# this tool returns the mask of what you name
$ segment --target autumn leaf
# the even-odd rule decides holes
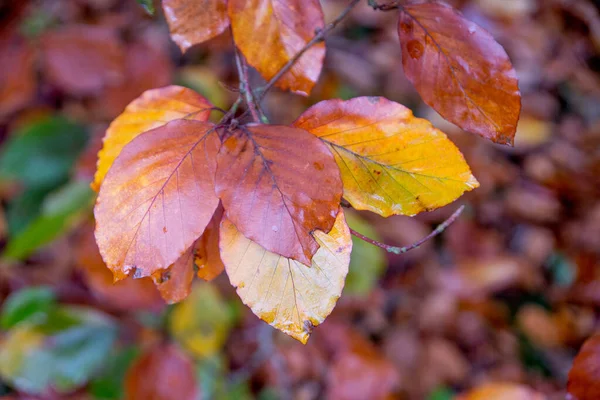
[[[125,399],[132,399],[169,400],[173,399],[184,400],[192,400],[200,398],[199,389],[196,383],[194,368],[193,364],[189,358],[173,345],[158,345],[148,350],[137,359],[127,372],[125,379]]]
[[[70,25],[57,30],[45,33],[40,40],[45,67],[44,71],[53,84],[70,94],[78,96],[94,94],[109,84],[119,83],[124,79],[125,69],[125,52],[119,40],[116,30],[100,26],[82,25]]]
[[[94,212],[96,219],[96,239],[103,259],[119,281],[131,273],[136,277],[149,276],[172,265],[198,239],[211,219],[219,201],[215,194],[213,178],[220,141],[211,124],[192,120],[177,120],[140,135],[125,146],[108,173],[101,187]]]
[[[402,61],[406,76],[412,82],[424,101],[446,119],[464,129],[478,134],[499,143],[512,145],[521,108],[521,100],[516,73],[504,49],[487,31],[466,19],[457,11],[447,5],[439,3],[424,3],[401,7],[398,30],[402,47]]]
[[[319,0],[229,0],[229,13],[234,39],[236,44],[248,61],[250,65],[257,69],[264,78],[268,80],[274,77],[280,69],[298,53],[315,35],[318,30],[324,28],[324,18]],[[290,90],[299,94],[308,95],[317,81],[321,71],[325,54],[325,43],[318,43],[313,46],[300,57],[294,65],[275,85],[282,89]]]
[[[350,233],[342,211],[340,211],[333,228],[328,234],[316,230],[314,235],[320,246],[309,267],[298,262],[271,252],[245,237],[232,222],[224,217],[221,227],[220,248],[223,261],[231,283],[244,303],[259,317],[274,327],[302,342],[306,343],[314,327],[322,323],[331,312],[341,294],[348,269],[352,244]]]
[[[206,228],[203,234],[197,242],[195,250],[194,264],[198,269],[197,276],[203,280],[210,281],[220,275],[225,268],[220,256],[219,243],[219,229],[223,214],[223,209],[221,205],[216,211]]]
[[[196,244],[195,242],[178,260],[165,271],[157,271],[152,276],[156,286],[164,300],[169,304],[173,304],[182,301],[190,294],[193,280],[195,274],[194,265],[194,255]]]
[[[541,393],[535,391],[526,386],[513,383],[505,383],[499,382],[497,383],[490,383],[482,385],[468,392],[457,397],[456,400],[543,400],[547,398]]]
[[[201,1],[179,0],[163,0],[162,4],[164,12],[170,31],[171,37],[178,45],[183,53],[192,46],[208,40],[222,33],[229,25],[229,18],[227,14],[227,0],[205,0]]]
[[[316,229],[327,232],[332,228],[339,209],[342,187],[339,171],[331,154],[326,146],[306,131],[285,126],[267,125],[250,125],[236,130],[225,140],[219,153],[216,180],[216,191],[222,202],[228,219],[248,238],[270,251],[299,261],[307,265],[319,247],[311,233]]]
[[[306,130],[320,138],[331,150],[340,169],[344,188],[344,196],[355,209],[372,211],[386,217],[395,214],[412,215],[443,206],[453,201],[465,192],[479,186],[460,152],[444,133],[436,129],[426,120],[414,117],[410,110],[399,104],[380,97],[359,97],[347,101],[337,100],[325,100],[311,107],[294,122],[293,126]]]
[[[16,36],[0,40],[0,57],[3,61],[3,72],[0,76],[0,117],[3,117],[23,107],[32,100],[36,93],[36,83],[34,50],[21,38]]]
[[[596,334],[587,340],[583,345],[575,359],[568,376],[567,390],[573,400],[594,400],[599,398],[600,394],[600,383],[598,376],[600,369],[600,335]]]
[[[85,281],[96,298],[114,308],[122,311],[139,310],[156,310],[165,305],[158,292],[150,278],[134,279],[125,279],[119,282],[113,283],[113,278],[110,271],[103,262],[93,235],[93,228],[86,225],[76,243],[75,254],[78,269],[83,272]]]
[[[125,145],[139,135],[152,129],[162,126],[171,121],[188,117],[200,121],[208,121],[212,105],[203,97],[192,90],[179,86],[173,85],[162,88],[149,90],[145,92],[138,98],[129,104],[123,113],[113,121],[107,131],[103,141],[103,148],[98,155],[98,167],[92,186],[94,190],[98,191],[103,180],[110,167]]]

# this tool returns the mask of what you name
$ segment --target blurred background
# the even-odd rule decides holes
[[[0,302],[0,399],[409,399],[564,399],[567,373],[582,342],[598,328],[600,289],[600,0],[465,0],[449,1],[470,19],[491,32],[506,49],[518,73],[524,104],[514,148],[499,146],[454,127],[424,105],[402,73],[395,12],[375,12],[363,1],[327,40],[327,60],[319,82],[309,98],[273,91],[263,105],[272,123],[290,123],[310,105],[322,99],[380,95],[406,105],[447,133],[463,152],[481,186],[449,206],[411,218],[399,216],[386,219],[367,213],[348,212],[349,223],[355,230],[394,245],[408,245],[426,235],[463,203],[467,210],[444,234],[405,255],[392,255],[356,239],[346,289],[329,319],[316,329],[306,347],[258,320],[239,300],[224,274],[211,283],[197,282],[189,299],[172,306],[165,305],[150,280],[130,280],[114,285],[94,243],[92,209],[96,195],[89,189],[102,136],[111,120],[145,90],[175,83],[196,89],[217,106],[227,108],[238,95],[229,89],[238,85],[228,32],[182,55],[171,41],[158,3],[153,17],[134,0],[0,0]],[[345,1],[323,0],[327,21],[347,6]]]

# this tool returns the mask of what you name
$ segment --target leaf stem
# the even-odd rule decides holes
[[[429,234],[411,245],[404,247],[399,247],[388,245],[367,237],[351,229],[350,228],[351,234],[366,242],[383,249],[391,253],[398,254],[402,254],[419,247],[426,242],[445,231],[449,226],[455,222],[464,210],[465,206],[462,205],[447,219],[439,225]]]
[[[316,33],[314,37],[285,64],[267,83],[261,90],[258,99],[259,103],[263,99],[266,94],[284,74],[288,72],[301,56],[315,44],[324,40],[325,36],[338,25],[361,0],[352,0],[348,6],[332,21]]]
[[[236,64],[240,81],[240,92],[244,97],[249,111],[251,115],[254,122],[259,122],[260,120],[258,113],[258,108],[256,103],[254,97],[249,81],[249,77],[247,65],[240,54],[237,48],[234,48]]]

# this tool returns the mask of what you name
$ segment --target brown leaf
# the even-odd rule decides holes
[[[567,390],[573,400],[595,400],[600,398],[600,381],[598,378],[600,371],[600,335],[596,334],[586,341],[580,350],[574,361],[568,377]]]
[[[499,143],[512,145],[520,112],[521,104],[516,74],[505,51],[487,31],[466,19],[457,11],[447,5],[439,3],[425,3],[401,7],[398,30],[402,46],[402,58],[404,70],[407,77],[413,84],[426,103],[451,122],[468,131],[473,132]]]
[[[94,212],[97,221],[96,238],[104,260],[118,280],[133,272],[135,277],[148,276],[173,264],[200,237],[218,205],[218,199],[215,194],[213,178],[220,141],[211,124],[192,120],[176,120],[137,137],[124,147],[106,176],[101,187]]]
[[[246,58],[249,64],[258,70],[265,79],[269,80],[289,61],[314,37],[317,30],[324,28],[324,18],[319,0],[229,0],[229,11],[234,39],[237,46]],[[321,72],[325,53],[325,43],[318,43],[303,54],[294,65],[277,83],[277,87],[305,95],[309,95]]]
[[[35,95],[36,91],[36,80],[33,49],[22,39],[17,37],[13,37],[4,40],[0,40],[0,58],[3,64],[2,68],[3,72],[0,75],[0,118],[20,109],[29,103]]]
[[[171,37],[178,45],[183,53],[192,46],[201,43],[214,37],[222,33],[229,25],[229,18],[227,14],[227,0],[204,0],[200,1],[180,0],[163,0],[162,4],[166,20],[169,26]]]
[[[200,239],[198,239],[195,250],[194,263],[198,269],[197,274],[198,277],[207,281],[211,281],[223,272],[225,267],[220,256],[219,243],[219,234],[220,226],[223,215],[223,207],[218,207]]]
[[[193,400],[199,397],[199,389],[196,381],[194,367],[190,359],[173,345],[159,345],[143,353],[129,369],[125,377],[125,399],[130,400],[136,400],[140,399],[149,400]]]
[[[68,93],[77,96],[89,95],[99,91],[108,84],[120,83],[125,77],[125,54],[115,30],[98,26],[80,25],[69,25],[58,30],[47,32],[41,39],[41,44],[44,62],[44,70],[52,83]]]
[[[157,271],[152,276],[155,284],[164,300],[169,304],[173,304],[182,301],[190,294],[193,280],[195,274],[193,260],[194,262],[194,251],[196,244],[195,242],[178,260],[165,271]]]
[[[315,229],[328,233],[333,226],[338,212],[342,191],[342,185],[339,170],[328,148],[318,138],[303,130],[284,126],[268,125],[250,125],[236,130],[225,141],[219,153],[216,180],[216,191],[222,201],[227,216],[244,236],[270,251],[309,265],[319,246],[311,234]]]

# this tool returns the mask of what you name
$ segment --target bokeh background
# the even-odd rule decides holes
[[[290,123],[308,106],[322,99],[377,95],[402,103],[446,132],[462,151],[482,186],[447,207],[412,218],[399,216],[385,219],[367,213],[347,212],[352,228],[393,245],[409,245],[427,234],[462,204],[467,206],[461,218],[439,237],[404,255],[391,255],[356,239],[346,288],[333,313],[304,346],[260,322],[238,299],[224,274],[211,283],[197,282],[189,299],[167,307],[150,281],[140,280],[112,284],[112,276],[103,264],[93,238],[93,193],[89,188],[104,130],[126,105],[145,90],[175,83],[196,89],[216,105],[226,109],[236,97],[237,80],[230,37],[227,33],[182,55],[170,39],[159,6],[152,17],[134,0],[0,0],[0,302],[0,399],[7,399],[394,399],[564,399],[567,374],[582,342],[598,328],[600,291],[600,0],[475,0],[449,1],[469,18],[491,32],[506,49],[518,73],[524,107],[514,148],[499,146],[454,127],[424,105],[402,73],[395,12],[375,12],[364,2],[328,37],[326,65],[317,87],[309,98],[273,91],[263,105],[272,122]],[[346,6],[345,1],[323,0],[326,17],[333,18]],[[260,77],[253,72],[251,79],[260,85]]]

